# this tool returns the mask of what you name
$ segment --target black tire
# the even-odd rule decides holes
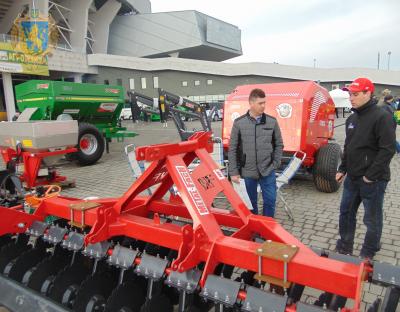
[[[313,167],[313,177],[314,183],[317,189],[322,192],[329,193],[336,192],[339,188],[341,183],[336,181],[336,177],[337,169],[340,163],[341,159],[341,149],[339,145],[335,143],[330,143],[320,148],[316,155],[316,159],[315,163]]]
[[[78,148],[78,152],[76,153],[76,157],[79,164],[83,166],[95,164],[102,156],[105,148],[105,141],[102,135],[98,129],[94,125],[87,123],[80,123],[79,125]],[[84,142],[85,138],[89,138],[89,147],[85,148]]]

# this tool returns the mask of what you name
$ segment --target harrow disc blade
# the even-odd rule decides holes
[[[47,254],[45,248],[40,247],[38,248],[34,248],[24,252],[16,259],[8,275],[12,279],[17,280],[15,281],[21,282],[26,272],[38,264]]]
[[[141,312],[173,312],[173,306],[170,300],[166,295],[161,293],[162,294],[154,296],[143,305],[140,311]]]
[[[4,235],[0,237],[0,248],[12,241],[12,237],[9,235]]]
[[[68,263],[68,258],[66,254],[64,257],[58,256],[52,256],[43,260],[35,267],[28,281],[27,286],[32,289],[47,295],[49,294],[50,287],[52,284],[54,279],[58,272],[64,268]]]
[[[27,250],[31,248],[32,247],[25,244],[11,241],[11,242],[3,246],[0,251],[0,273],[3,273],[6,267],[12,260],[16,258],[22,253]]]
[[[110,296],[107,302],[106,309],[107,312],[118,312],[122,311],[139,312],[141,307],[145,301],[145,290],[137,283],[129,281],[118,286],[114,290]]]
[[[110,295],[117,284],[118,276],[114,270],[112,271],[108,271],[96,273],[96,274],[87,278],[81,285],[80,289],[77,294],[75,302],[73,306],[73,310],[77,312],[85,312],[104,311],[105,309],[107,300]]]
[[[56,301],[61,303],[70,308],[72,304],[80,285],[91,272],[90,268],[86,267],[81,263],[77,263],[67,267],[63,270],[55,277],[53,287],[50,292],[50,297]]]

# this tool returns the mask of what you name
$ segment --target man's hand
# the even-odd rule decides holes
[[[375,182],[370,180],[364,176],[363,177],[363,181],[366,183],[372,183]]]
[[[240,175],[235,175],[237,176],[231,176],[231,181],[238,184],[240,183]]]
[[[336,175],[336,181],[339,183],[341,183],[346,175],[347,174],[345,174],[341,172],[337,172]]]

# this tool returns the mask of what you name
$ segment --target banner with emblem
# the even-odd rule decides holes
[[[6,42],[4,43],[0,43],[0,72],[20,73],[25,74],[40,75],[45,76],[49,76],[48,63],[47,56],[41,55],[33,55],[15,51],[11,43]]]
[[[35,10],[35,13],[28,17],[23,17],[19,16],[14,22],[11,32],[11,40],[4,40],[4,42],[0,42],[0,71],[6,72],[49,76],[48,61],[48,56],[57,43],[58,39],[58,33],[54,21],[50,18],[40,17]]]

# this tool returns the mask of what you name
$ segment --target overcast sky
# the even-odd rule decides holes
[[[247,0],[243,1],[213,0],[151,0],[153,12],[159,12],[185,10],[196,10],[235,25],[241,29],[243,55],[227,62],[277,62],[281,64],[313,66],[315,57],[317,67],[364,67],[377,68],[378,51],[380,54],[380,69],[388,69],[388,52],[391,51],[390,64],[390,69],[400,70],[400,0],[267,0]]]

